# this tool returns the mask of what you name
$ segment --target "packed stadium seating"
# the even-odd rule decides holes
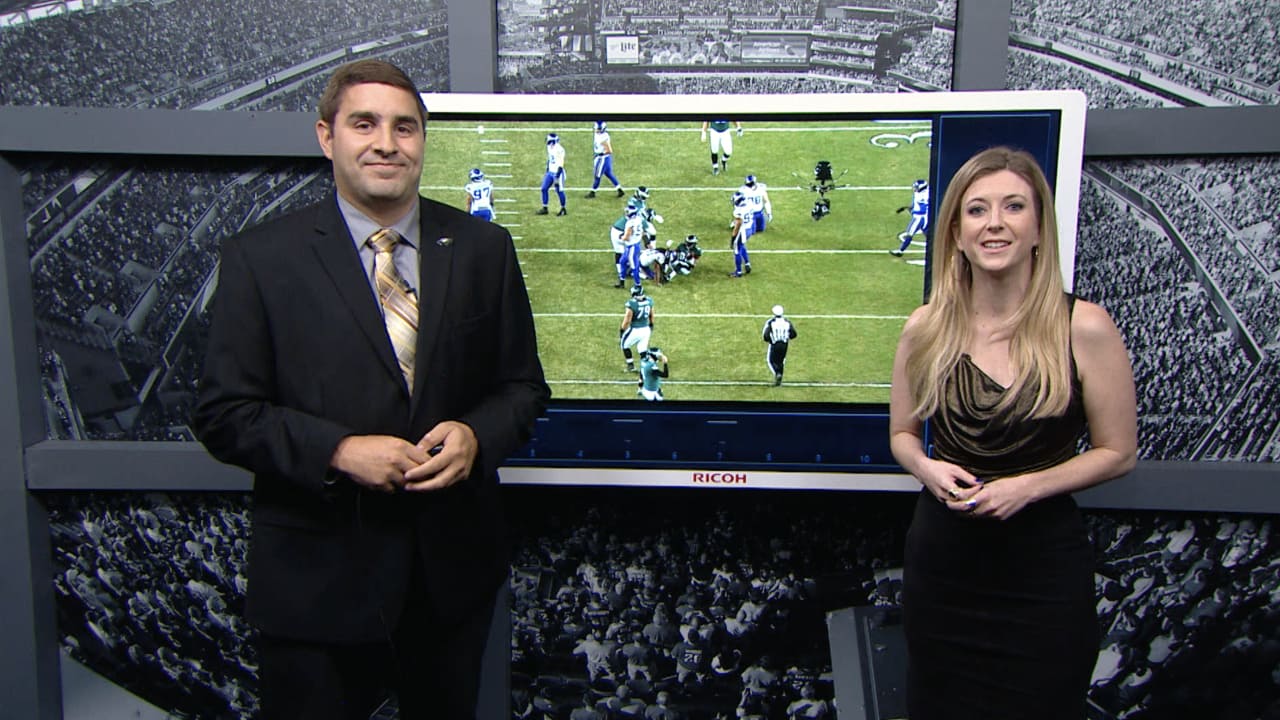
[[[732,717],[761,684],[777,718],[807,683],[828,701],[834,690],[825,644],[825,612],[852,604],[893,608],[900,599],[902,533],[915,496],[779,492],[702,493],[694,490],[558,493],[543,488],[524,491],[514,505],[511,583],[513,718],[568,717],[584,696],[605,704],[626,684],[634,704],[651,704],[663,689],[688,718]],[[49,500],[63,645],[73,658],[92,665],[143,697],[184,717],[248,717],[256,708],[253,633],[241,620],[249,503],[247,495],[122,494],[64,495]],[[1271,672],[1280,656],[1273,630],[1280,622],[1280,528],[1266,516],[1212,517],[1126,511],[1087,512],[1086,523],[1098,552],[1096,579],[1102,647],[1090,694],[1093,716],[1137,720],[1182,717],[1272,717],[1280,708]],[[680,682],[671,649],[693,631],[709,636],[703,665]]]
[[[447,23],[442,1],[393,0],[372,6],[354,2],[311,2],[313,12],[300,9],[298,3],[239,1],[215,4],[183,0],[158,4],[116,4],[5,27],[0,34],[0,51],[7,60],[0,69],[0,104],[107,107],[193,107],[231,90],[260,82],[308,60],[361,43],[426,29],[442,37]]]
[[[1143,77],[1152,77],[1214,97],[1218,103],[1236,105],[1275,104],[1280,98],[1276,85],[1280,75],[1274,64],[1263,60],[1275,46],[1273,28],[1280,20],[1274,4],[1256,1],[1229,4],[1210,0],[1192,0],[1161,8],[1160,14],[1137,11],[1132,3],[1113,0],[1098,2],[1079,0],[1014,0],[1011,32],[1094,54],[1128,67]],[[1009,76],[1011,88],[1026,89],[1077,87],[1086,90],[1092,107],[1153,106],[1151,95],[1126,76],[1111,78],[1082,67],[1066,70],[1041,59],[1018,58],[1022,53],[1014,51]],[[1201,104],[1173,95],[1154,104],[1165,105]],[[1072,64],[1063,53],[1058,64]]]

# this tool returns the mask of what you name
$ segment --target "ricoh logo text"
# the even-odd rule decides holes
[[[693,472],[691,480],[695,484],[747,485],[747,473],[719,472]]]

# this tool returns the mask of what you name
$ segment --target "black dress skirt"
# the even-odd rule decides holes
[[[925,490],[918,499],[905,547],[903,599],[904,621],[909,657],[907,694],[909,720],[964,719],[1084,720],[1086,695],[1099,644],[1093,576],[1093,552],[1075,502],[1067,495],[1032,504],[1006,521],[971,517],[952,511]],[[1007,410],[995,410],[1006,390],[964,356],[946,387],[946,413],[939,413],[930,424],[935,457],[961,466],[988,482],[1057,465],[1073,456],[1085,423],[1077,379],[1070,406],[1063,416],[1035,421],[1025,420],[1034,393],[1027,389]]]

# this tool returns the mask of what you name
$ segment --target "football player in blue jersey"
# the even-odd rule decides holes
[[[593,184],[591,190],[586,194],[585,198],[594,198],[601,182],[602,177],[606,177],[614,184],[617,197],[623,197],[625,192],[613,171],[613,153],[610,134],[607,130],[607,123],[602,120],[597,120],[594,125],[593,146]]]
[[[917,179],[912,186],[913,192],[912,205],[899,207],[896,212],[901,213],[910,209],[911,215],[909,223],[905,231],[897,236],[900,241],[899,247],[889,252],[896,257],[901,257],[911,244],[915,234],[925,234],[927,228],[930,197],[930,190],[927,181],[923,179]]]
[[[560,209],[556,215],[561,216],[567,215],[565,187],[566,174],[565,169],[565,151],[556,133],[551,133],[546,136],[547,157],[545,174],[541,184],[541,198],[542,206],[536,213],[540,215],[548,214],[549,191],[554,185],[560,204]]]
[[[768,221],[772,220],[772,206],[767,190],[767,185],[758,181],[755,175],[747,175],[743,184],[738,190],[746,197],[748,205],[752,211],[752,235],[760,233],[766,229]]]
[[[635,284],[631,290],[631,297],[626,303],[624,316],[620,328],[620,344],[628,372],[635,372],[636,368],[633,357],[632,348],[643,354],[648,350],[654,319],[652,300],[645,295],[643,288],[640,284]]]
[[[469,182],[463,187],[466,194],[466,209],[470,214],[492,222],[495,216],[492,197],[493,187],[492,183],[479,168],[472,168],[469,174]]]
[[[735,271],[728,275],[733,279],[752,272],[747,245],[747,239],[751,236],[752,220],[753,214],[744,194],[740,192],[734,192],[732,197],[733,209],[733,216],[730,245],[734,257]]]

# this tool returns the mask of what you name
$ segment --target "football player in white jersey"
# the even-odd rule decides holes
[[[623,237],[626,231],[628,220],[637,212],[634,203],[628,202],[623,215],[614,222],[610,229],[610,242],[615,260],[615,273],[617,277],[617,283],[614,287],[623,287],[622,258],[625,248]]]
[[[910,221],[905,231],[897,236],[900,242],[899,247],[889,252],[896,257],[901,257],[911,244],[915,234],[926,234],[930,199],[930,187],[925,179],[917,179],[912,186],[913,192],[912,205],[899,207],[896,212],[901,213],[910,208],[911,213]]]
[[[767,190],[767,185],[758,181],[755,175],[747,175],[743,184],[738,190],[746,197],[748,205],[752,211],[752,235],[760,233],[764,231],[772,217],[772,206]]]
[[[639,256],[639,261],[642,271],[642,275],[647,279],[655,280],[660,284],[665,283],[667,278],[664,273],[667,257],[666,251],[659,247],[655,237],[646,235]]]
[[[645,224],[644,213],[641,209],[629,202],[624,211],[622,232],[618,239],[621,249],[617,265],[619,274],[618,281],[615,287],[623,287],[627,275],[631,275],[634,284],[638,286],[641,281],[641,270],[640,255]]]
[[[648,238],[656,239],[657,225],[664,222],[664,218],[648,205],[650,194],[646,186],[638,186],[627,204],[636,207],[643,222],[641,228],[643,232],[642,240]]]
[[[536,213],[540,215],[548,214],[549,191],[554,185],[560,204],[560,209],[556,215],[561,216],[567,215],[565,187],[565,151],[556,133],[551,133],[546,136],[547,159],[545,171],[541,186],[541,198],[542,206]]]
[[[733,217],[730,244],[734,259],[735,271],[729,274],[732,279],[751,273],[751,267],[747,245],[747,240],[750,236],[753,215],[746,198],[741,192],[734,192],[732,197],[733,209]]]
[[[469,175],[469,182],[463,187],[466,194],[466,209],[472,215],[492,222],[495,216],[492,197],[493,187],[492,183],[479,168],[472,168]]]
[[[610,134],[607,130],[607,123],[602,120],[597,120],[594,125],[593,146],[593,184],[591,190],[586,194],[585,198],[594,198],[601,182],[602,177],[606,177],[614,184],[617,197],[623,197],[625,192],[613,171],[613,153]]]
[[[713,175],[717,175],[723,170],[727,171],[727,164],[733,152],[733,138],[730,131],[732,126],[736,126],[737,134],[740,138],[744,132],[740,121],[732,121],[725,119],[711,119],[703,122],[701,133],[701,141],[706,142],[710,139],[710,148],[711,166]]]

